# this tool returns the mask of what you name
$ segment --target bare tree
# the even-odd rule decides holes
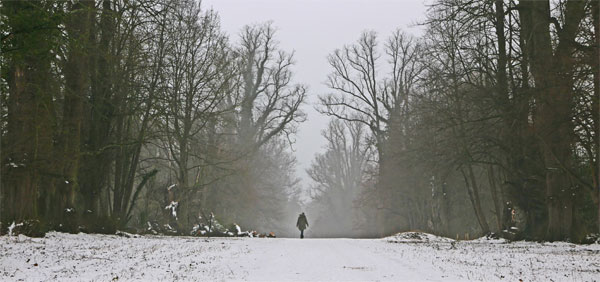
[[[316,155],[307,173],[315,183],[311,188],[311,194],[315,211],[319,211],[314,225],[319,234],[326,236],[347,236],[351,234],[358,234],[358,230],[355,230],[356,211],[355,202],[357,195],[361,192],[362,186],[366,178],[366,169],[368,160],[372,151],[372,146],[366,145],[366,132],[364,124],[332,119],[323,134],[327,143],[325,153]]]
[[[171,11],[168,3],[147,2],[146,5],[130,5],[126,3],[118,9],[123,12],[117,13],[117,29],[120,35],[117,39],[114,70],[114,88],[111,102],[115,109],[115,118],[111,136],[114,138],[110,147],[114,147],[113,163],[112,184],[107,192],[110,217],[121,227],[126,225],[131,218],[134,205],[141,190],[149,179],[157,173],[154,169],[145,170],[141,169],[143,146],[149,141],[152,126],[157,121],[158,95],[164,81],[162,71],[165,65],[167,30],[167,16]]]
[[[232,78],[231,64],[229,60],[227,39],[221,31],[217,15],[212,11],[202,12],[199,4],[191,1],[176,3],[167,34],[168,47],[165,69],[168,73],[163,95],[165,106],[161,116],[160,131],[162,135],[162,146],[169,162],[168,168],[172,169],[177,181],[177,197],[171,200],[179,203],[178,209],[180,210],[179,223],[187,229],[193,222],[188,218],[193,192],[199,192],[204,180],[199,179],[203,156],[209,152],[200,152],[194,148],[201,147],[209,122],[223,112],[221,107]]]
[[[381,51],[378,46],[377,37],[374,32],[363,33],[356,44],[350,45],[337,50],[327,58],[334,71],[328,77],[327,84],[334,93],[319,98],[323,107],[319,110],[323,113],[346,121],[362,123],[369,128],[377,154],[376,160],[378,164],[380,177],[394,170],[388,167],[388,139],[392,123],[400,133],[406,131],[403,127],[408,119],[407,114],[411,96],[424,68],[420,62],[421,48],[418,41],[398,30],[388,39],[383,50],[387,59],[385,63],[381,62]],[[377,220],[381,229],[381,233],[386,233],[387,219],[389,211],[394,204],[390,193],[397,189],[396,185],[382,178],[377,187],[379,201],[378,206],[380,213]],[[401,136],[396,142],[405,142]]]
[[[235,52],[240,59],[238,63],[240,72],[239,117],[238,131],[240,144],[245,148],[256,149],[277,135],[284,134],[289,137],[295,131],[297,123],[303,121],[305,116],[300,109],[306,94],[306,87],[299,84],[291,85],[292,75],[291,68],[293,64],[293,55],[278,49],[277,43],[274,38],[275,30],[271,23],[262,24],[244,27],[241,33],[241,43]]]

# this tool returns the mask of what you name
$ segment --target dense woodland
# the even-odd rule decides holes
[[[292,82],[293,55],[278,48],[273,27],[269,24],[248,25],[240,34],[239,43],[234,46],[220,28],[219,17],[214,11],[203,10],[196,1],[153,1],[12,1],[3,3],[2,68],[3,86],[2,155],[2,215],[4,226],[13,221],[36,220],[45,228],[69,231],[114,232],[115,228],[145,228],[149,222],[164,226],[175,233],[188,234],[194,225],[205,222],[214,216],[221,221],[259,229],[278,231],[276,223],[287,216],[280,211],[293,202],[297,184],[293,169],[294,159],[287,149],[297,125],[305,118],[300,108],[305,96],[305,86]]]
[[[585,241],[587,235],[600,232],[599,118],[600,84],[599,68],[600,24],[598,1],[552,0],[507,1],[431,0],[422,36],[416,37],[399,30],[386,36],[365,30],[355,42],[344,42],[327,57],[331,74],[323,79],[331,91],[319,94],[318,111],[332,118],[323,134],[327,145],[308,170],[311,201],[303,202],[292,149],[298,124],[306,119],[302,110],[309,88],[293,80],[294,52],[278,47],[276,23],[251,24],[233,36],[222,31],[218,14],[191,0],[97,1],[5,1],[1,3],[2,75],[1,79],[1,233],[13,222],[23,222],[32,236],[51,230],[111,233],[118,229],[142,232],[155,224],[168,233],[189,235],[193,227],[215,218],[224,225],[239,224],[245,228],[293,235],[293,223],[302,206],[307,212],[313,234],[320,236],[344,236],[377,237],[408,230],[420,230],[452,237],[477,236],[492,233],[513,239]]]

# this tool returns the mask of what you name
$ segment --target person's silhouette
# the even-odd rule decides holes
[[[304,237],[303,233],[304,231],[309,225],[305,214],[302,212],[299,216],[297,222],[297,228],[301,231],[300,238],[303,239]]]

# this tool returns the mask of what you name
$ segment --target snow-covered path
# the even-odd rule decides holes
[[[423,273],[387,252],[380,252],[385,243],[381,242],[374,244],[373,240],[334,239],[278,239],[261,242],[250,249],[250,254],[246,259],[252,260],[246,265],[240,265],[244,272],[248,274],[245,278],[249,280],[274,280],[278,281],[295,280],[323,280],[344,281],[355,280],[359,281],[374,280],[396,280],[400,279],[421,280],[429,278],[428,273]]]
[[[432,236],[415,240],[402,237],[369,240],[365,239],[303,239],[211,238],[144,236],[137,238],[129,238],[112,235],[63,234],[52,232],[44,238],[12,237],[0,236],[0,281],[46,281],[50,280],[69,281],[108,281],[112,280],[175,281],[229,281],[233,280],[272,281],[507,281],[600,281],[600,244],[582,246],[565,243],[545,244],[526,242],[508,243],[483,240],[455,242],[451,240]]]

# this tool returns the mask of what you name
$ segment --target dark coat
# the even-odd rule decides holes
[[[297,222],[297,226],[299,230],[305,230],[309,225],[306,217],[304,213],[303,213],[299,215]]]

